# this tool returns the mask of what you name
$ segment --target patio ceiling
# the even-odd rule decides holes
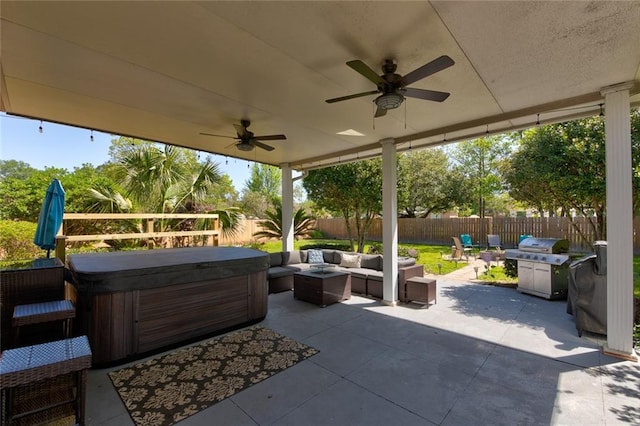
[[[531,126],[537,121],[550,122],[599,112],[600,88],[626,81],[636,81],[631,103],[640,104],[640,2],[593,2],[416,2],[28,2],[3,0],[1,6],[1,109],[9,113],[150,140],[276,165],[289,163],[294,169],[303,170],[380,154],[380,139],[395,138],[400,150],[444,143],[469,137]],[[373,119],[373,96],[327,105],[325,99],[376,89],[372,83],[344,64],[358,58],[377,70],[385,58],[396,58],[401,76],[442,55],[451,56],[455,65],[410,86],[452,93],[444,103],[410,99],[384,117]],[[285,133],[287,141],[269,141],[275,150],[238,151],[227,138],[201,136],[201,132],[235,136],[234,124],[247,117],[255,135]],[[364,136],[346,136],[337,133],[352,129]]]

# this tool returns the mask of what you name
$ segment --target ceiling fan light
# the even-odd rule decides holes
[[[402,103],[404,101],[404,97],[400,94],[396,93],[388,93],[382,95],[378,97],[374,101],[379,108],[387,110],[392,109],[398,108]]]
[[[249,143],[240,143],[236,145],[238,150],[243,151],[252,151],[254,148],[254,146]]]

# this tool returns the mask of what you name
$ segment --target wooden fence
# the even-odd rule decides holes
[[[474,242],[482,246],[486,245],[488,234],[499,234],[503,247],[510,248],[517,247],[520,235],[531,235],[542,238],[564,238],[569,240],[571,251],[584,252],[592,251],[589,243],[595,241],[587,218],[573,218],[574,222],[587,237],[586,243],[567,217],[539,218],[501,218],[452,218],[430,219],[414,218],[398,219],[398,242],[413,243],[422,243],[442,245],[452,245],[451,237],[463,234],[470,234]],[[315,227],[330,238],[345,239],[347,235],[344,219],[334,218],[332,219],[317,219]],[[372,224],[367,239],[373,241],[382,241],[382,219],[375,219]],[[640,230],[640,218],[635,218],[633,223],[634,235],[634,253],[640,254],[640,239],[636,230]]]

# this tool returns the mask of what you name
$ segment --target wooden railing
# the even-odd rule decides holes
[[[64,262],[66,255],[66,243],[71,242],[137,239],[149,240],[148,248],[154,248],[153,239],[194,236],[204,236],[208,237],[207,245],[217,246],[220,232],[219,214],[155,214],[151,213],[127,214],[112,213],[102,214],[65,213],[63,220],[63,224],[56,240],[56,256]],[[111,220],[140,220],[139,232],[80,235],[68,235],[70,221],[78,221],[80,220]],[[188,231],[155,231],[155,221],[172,220],[175,219],[211,219],[211,229]]]

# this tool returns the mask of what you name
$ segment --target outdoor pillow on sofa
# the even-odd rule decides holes
[[[379,255],[366,254],[361,256],[361,267],[369,269],[378,270],[378,271],[382,270],[382,257],[383,256]]]
[[[295,250],[293,251],[283,252],[282,255],[283,265],[296,264],[301,263],[303,262],[300,251]]]
[[[308,250],[307,257],[308,262],[309,264],[320,263],[325,263],[323,255],[323,252],[319,250]]]
[[[361,258],[359,254],[355,254],[341,253],[341,262],[340,260],[339,266],[347,268],[360,268],[361,266]]]
[[[269,263],[270,267],[281,266],[283,262],[282,252],[275,252],[273,253],[269,253],[269,257],[270,259]]]

